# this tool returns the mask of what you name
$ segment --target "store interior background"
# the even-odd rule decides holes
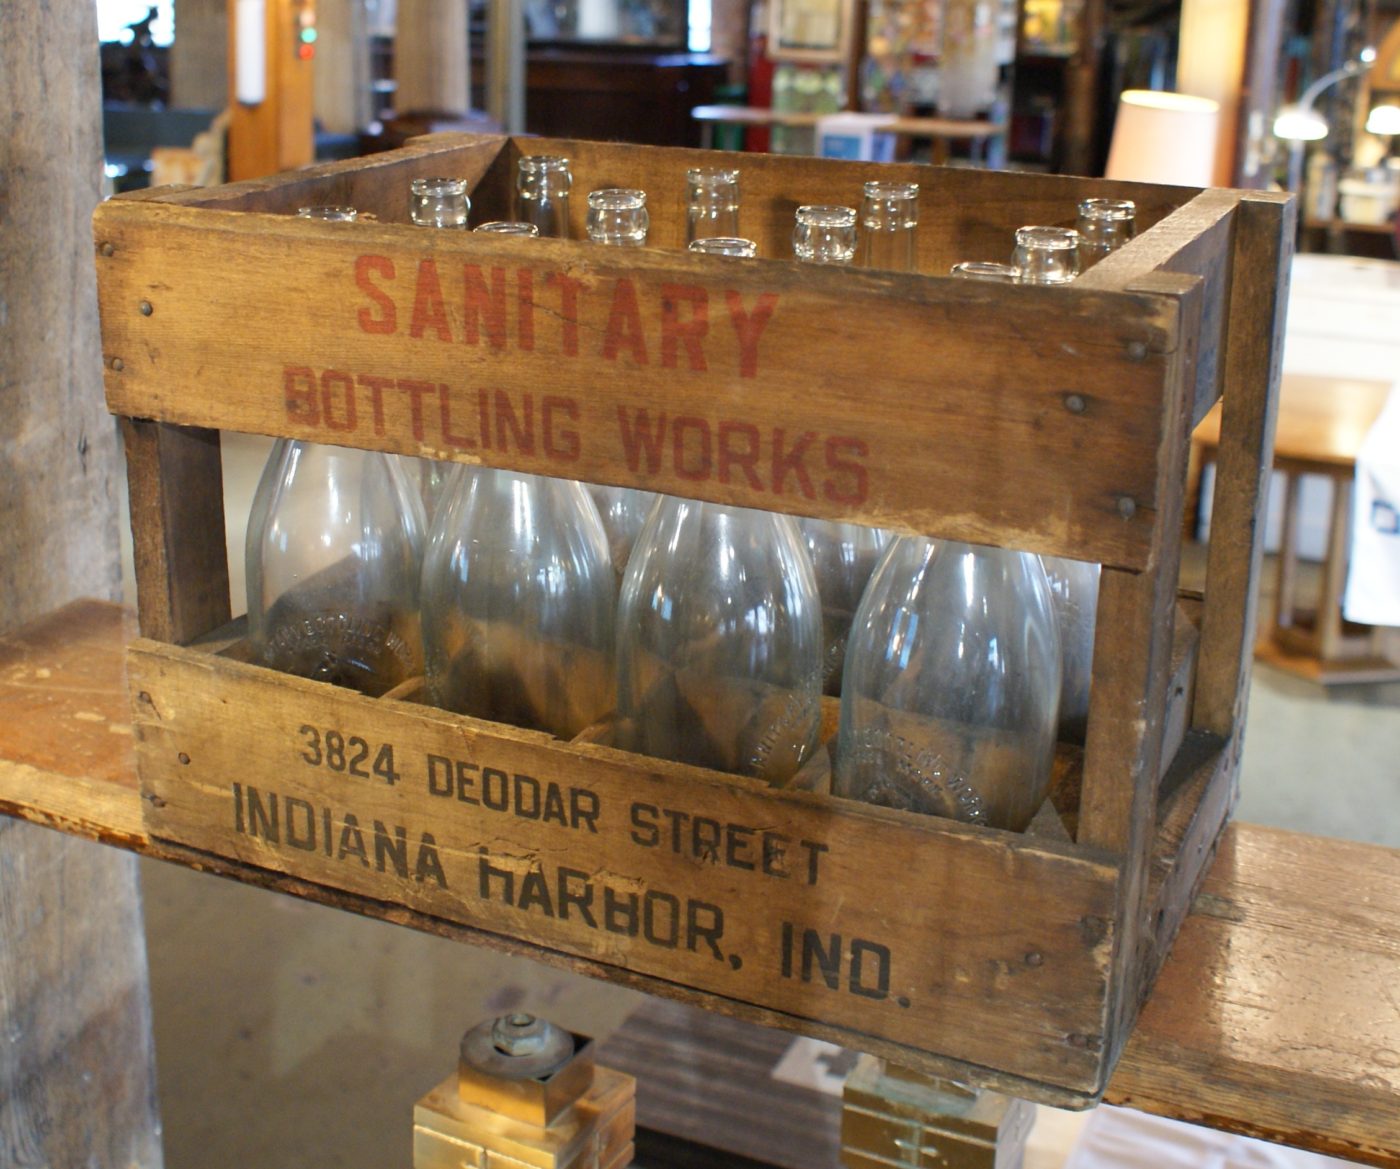
[[[612,1034],[643,1001],[642,996],[518,959],[379,923],[169,865],[142,862],[166,1165],[173,1169],[408,1166],[411,1104],[451,1069],[462,1029],[487,1016],[522,1007],[594,1036]],[[1267,131],[1273,110],[1383,36],[1400,15],[1400,0],[1274,0],[1212,6],[1245,14],[1246,37],[1227,66],[1185,43],[1186,11],[1213,7],[1195,0],[1026,0],[1000,8],[996,102],[975,114],[1005,120],[1009,132],[986,163],[1070,173],[1101,173],[1120,89],[1216,85],[1229,102],[1235,135],[1225,183],[1265,187],[1286,182],[1287,153]],[[1323,687],[1257,665],[1248,714],[1239,819],[1400,848],[1400,683]],[[685,56],[691,104],[705,100],[937,112],[937,72],[905,18],[941,6],[870,2],[864,11],[867,43],[858,60],[796,67],[763,59],[763,14],[741,0],[698,0],[676,7],[632,4],[634,59]],[[151,145],[185,146],[225,102],[226,4],[221,0],[167,0],[152,10],[148,43],[128,29],[147,15],[147,4],[97,0],[104,40],[104,82],[126,105],[108,110],[108,175],[115,189],[140,184]],[[1317,103],[1333,128],[1325,146],[1332,168],[1306,167],[1304,181],[1331,183],[1331,193],[1306,190],[1302,245],[1310,250],[1394,259],[1391,226],[1342,219],[1335,184],[1380,168],[1392,147],[1364,136],[1365,78],[1333,86]],[[395,131],[392,12],[383,0],[355,7],[373,49],[333,110],[319,108],[315,148],[323,155],[370,149]],[[242,612],[242,527],[268,443],[232,435],[224,443],[233,611]],[[530,47],[531,70],[561,69],[563,56],[619,51],[577,35],[578,12],[561,3]],[[684,110],[659,129],[606,113],[611,137],[695,143],[698,129]],[[1080,1121],[1051,1117],[1033,1146],[1032,1169],[1060,1164]],[[526,128],[567,134],[575,128],[538,124],[570,103],[527,82]],[[479,125],[479,41],[475,90],[454,108],[433,111],[433,126]],[[348,4],[321,0],[320,18],[328,28]],[[776,133],[769,147],[801,150],[805,143]],[[469,22],[479,39],[482,11],[469,9]]]

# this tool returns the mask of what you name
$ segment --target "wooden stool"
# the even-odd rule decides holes
[[[1343,619],[1342,600],[1350,554],[1351,510],[1355,462],[1362,440],[1382,409],[1390,388],[1385,381],[1283,374],[1273,465],[1285,478],[1283,525],[1277,567],[1277,601],[1272,620],[1255,647],[1258,660],[1323,684],[1400,680],[1400,628],[1362,625]],[[1322,475],[1332,482],[1332,500],[1322,578],[1315,605],[1299,595],[1298,533],[1301,506],[1300,475]],[[1193,434],[1193,467],[1212,461],[1220,437],[1218,404]]]

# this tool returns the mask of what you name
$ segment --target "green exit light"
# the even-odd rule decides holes
[[[300,38],[303,43],[308,44],[314,43],[318,38],[318,34],[316,28],[303,28],[300,33]]]

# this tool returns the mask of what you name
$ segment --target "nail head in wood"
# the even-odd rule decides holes
[[[144,316],[150,316],[153,312],[153,305],[148,301],[144,300],[140,302],[139,309],[140,313]]]
[[[1086,408],[1086,401],[1082,395],[1075,393],[1065,395],[1064,404],[1067,410],[1072,413],[1078,415],[1084,413]]]
[[[112,369],[119,372],[124,369],[124,363],[122,359],[118,357],[113,357],[110,363],[111,370]]]
[[[114,246],[109,242],[105,242],[100,247],[100,252],[102,256],[107,257],[113,256],[115,252]]]
[[[1117,508],[1121,517],[1125,519],[1129,519],[1133,517],[1136,511],[1136,505],[1134,500],[1128,496],[1120,496],[1117,501]]]

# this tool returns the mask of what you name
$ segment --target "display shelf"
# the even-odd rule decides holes
[[[1400,965],[1400,852],[1243,824],[1231,825],[1107,1089],[1108,1101],[1383,1167],[1400,1166]],[[85,600],[0,639],[0,812],[66,832],[433,934],[509,950],[564,966],[577,964],[553,954],[390,904],[161,844],[147,836],[142,823],[124,668],[135,621],[121,606]]]

